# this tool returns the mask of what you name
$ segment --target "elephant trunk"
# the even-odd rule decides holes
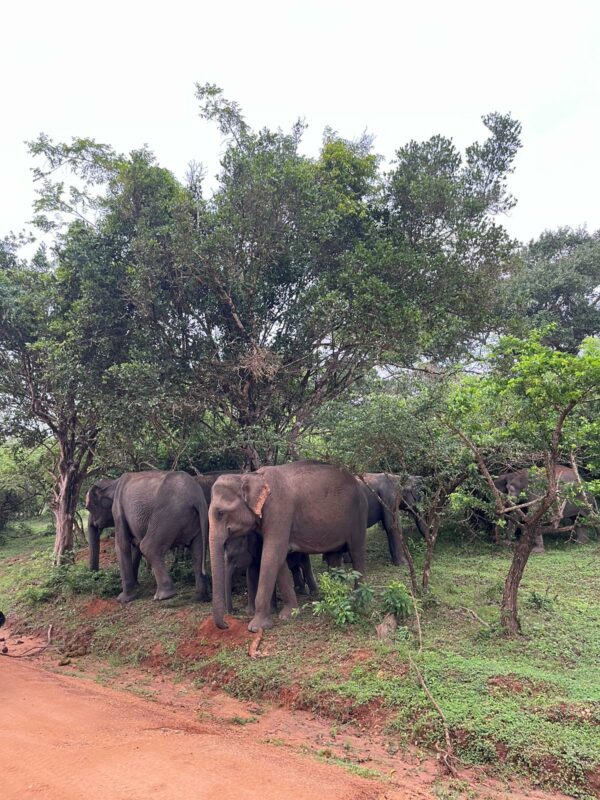
[[[225,554],[224,549],[227,536],[226,530],[220,531],[210,530],[209,535],[210,556],[211,560],[212,580],[212,607],[213,619],[216,626],[221,629],[226,629],[228,626],[224,619],[225,609]]]
[[[99,570],[100,535],[100,530],[98,526],[94,524],[90,519],[88,522],[88,533],[89,555],[89,566],[90,570],[95,571]]]

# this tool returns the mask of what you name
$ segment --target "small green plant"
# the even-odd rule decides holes
[[[363,583],[355,584],[360,577],[360,573],[337,568],[325,573],[321,578],[320,585],[322,600],[312,603],[314,614],[318,616],[330,616],[336,624],[342,626],[356,623],[372,601],[374,593],[372,589]]]
[[[413,611],[412,599],[405,585],[400,581],[396,581],[391,582],[384,591],[382,596],[384,611],[395,615],[399,619],[406,619]]]
[[[85,565],[62,565],[60,566],[49,566],[33,578],[35,582],[18,593],[17,597],[19,601],[34,605],[47,602],[60,595],[68,594],[83,595],[87,594],[103,597],[112,597],[119,593],[120,587],[119,573],[116,569],[91,571]]]
[[[524,605],[528,608],[539,611],[551,612],[554,611],[556,601],[558,600],[558,594],[554,595],[553,597],[549,595],[549,586],[542,595],[535,590],[531,590],[525,600]]]

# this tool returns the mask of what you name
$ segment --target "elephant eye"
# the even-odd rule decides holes
[[[224,516],[224,514],[223,510],[219,509],[217,509],[216,512],[216,516],[219,520],[220,519]]]

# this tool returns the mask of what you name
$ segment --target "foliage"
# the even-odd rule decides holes
[[[312,603],[313,613],[318,616],[328,616],[332,618],[336,625],[343,626],[356,623],[367,608],[373,598],[373,590],[365,584],[356,584],[360,578],[360,574],[353,570],[347,571],[340,568],[324,573],[321,578],[320,587],[322,599]]]
[[[535,328],[546,328],[544,342],[557,349],[576,354],[584,337],[600,335],[600,231],[590,234],[584,229],[573,229],[566,227],[551,231],[546,231],[535,241],[530,242],[522,251],[522,265],[505,285],[507,316],[514,315],[511,325],[522,333]]]
[[[384,612],[393,614],[400,620],[408,618],[414,612],[412,599],[404,583],[397,580],[391,582],[383,591],[382,596]]]

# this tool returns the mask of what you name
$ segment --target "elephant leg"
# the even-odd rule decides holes
[[[531,551],[532,554],[542,554],[546,552],[545,550],[543,536],[542,534],[536,535],[534,546]]]
[[[385,510],[383,520],[383,526],[387,536],[390,555],[392,563],[397,566],[406,565],[406,560],[403,555],[398,524],[391,513]]]
[[[263,544],[257,593],[255,614],[248,627],[250,631],[256,632],[273,626],[273,620],[270,611],[273,592],[275,588],[276,579],[283,564],[288,571],[286,559],[289,540],[289,533],[283,536],[279,535],[278,541],[266,541],[263,535]],[[291,577],[288,570],[289,582],[291,583]]]
[[[204,562],[205,558],[204,547],[204,538],[200,535],[194,538],[190,545],[190,549],[195,579],[195,594],[196,600],[202,602],[209,600],[208,582],[208,578],[204,570]]]
[[[254,616],[256,608],[256,599],[259,577],[259,562],[252,562],[248,567],[246,572],[248,600],[247,605],[247,614],[250,616]]]
[[[588,544],[590,541],[589,529],[583,526],[575,527],[575,536],[577,543],[582,544]]]
[[[366,531],[361,532],[357,532],[348,543],[348,549],[354,570],[360,573],[363,578],[366,578]]]
[[[318,589],[317,583],[313,572],[310,557],[308,554],[304,554],[303,557],[302,569],[309,594],[313,595],[317,593]]]
[[[295,565],[288,568],[291,570],[295,592],[299,594],[305,594],[305,578],[302,567],[298,564]]]
[[[115,521],[115,535],[116,549],[122,586],[122,590],[117,599],[123,603],[130,602],[136,598],[137,590],[137,582],[134,573],[132,559],[132,545],[130,533],[125,522],[120,520],[119,522]]]
[[[284,561],[278,573],[277,578],[277,587],[281,594],[283,602],[283,607],[279,614],[279,618],[283,620],[290,619],[293,609],[298,607],[298,604],[290,571],[285,560]]]
[[[232,587],[233,581],[233,576],[236,568],[234,562],[225,553],[225,603],[226,609],[229,614],[233,614],[233,591]]]
[[[139,546],[132,543],[131,550],[132,548],[132,564],[133,574],[136,585],[138,584],[139,567],[140,565],[142,555]]]
[[[323,558],[327,564],[330,569],[334,568],[338,568],[342,566],[343,560],[343,553],[341,550],[323,554]]]
[[[162,545],[157,541],[158,537],[156,533],[152,531],[145,536],[140,545],[140,549],[152,568],[156,583],[156,591],[154,597],[155,600],[164,600],[175,596],[176,592],[173,582],[167,570],[164,562],[164,558],[167,548],[164,544]]]

